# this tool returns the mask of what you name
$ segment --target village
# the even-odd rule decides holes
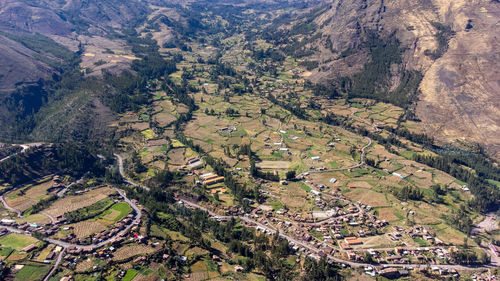
[[[419,225],[414,225],[410,227],[392,226],[385,220],[378,219],[373,213],[373,208],[360,202],[353,202],[338,192],[324,192],[326,185],[316,184],[307,180],[309,172],[297,175],[297,179],[304,180],[307,185],[311,187],[311,195],[314,199],[318,211],[312,212],[306,218],[302,215],[282,208],[274,211],[264,206],[258,206],[249,213],[244,213],[241,209],[225,207],[209,211],[216,220],[223,221],[232,218],[241,218],[248,226],[270,235],[279,232],[281,236],[289,239],[291,248],[300,256],[308,256],[318,260],[324,256],[333,262],[344,261],[343,266],[363,266],[367,275],[374,276],[379,275],[389,278],[395,278],[407,276],[411,270],[428,273],[439,276],[447,276],[458,277],[462,267],[456,264],[451,257],[451,253],[458,251],[457,247],[443,243],[440,239],[436,238],[434,233]],[[215,188],[211,186],[224,181],[224,177],[194,169],[193,173],[200,179],[195,182],[208,188],[211,194],[227,192],[222,188]],[[362,238],[385,236],[399,246],[388,248],[364,248]],[[198,205],[196,196],[178,195],[179,206],[191,208],[204,208]],[[425,241],[427,246],[420,247],[404,242],[416,239]],[[266,180],[256,179],[257,184],[266,187]],[[261,189],[262,195],[269,195],[268,191]],[[287,185],[286,181],[281,181],[280,185]],[[188,161],[201,161],[197,158]],[[330,182],[335,183],[336,179],[332,178]]]

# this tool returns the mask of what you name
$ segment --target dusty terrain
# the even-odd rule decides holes
[[[500,5],[490,1],[468,1],[461,4],[454,3],[447,12],[451,17],[453,27],[457,34],[450,42],[448,51],[429,68],[426,72],[420,88],[422,93],[417,108],[417,114],[422,120],[426,133],[433,135],[446,142],[454,142],[458,140],[483,144],[487,150],[498,158],[500,154],[500,80],[500,57],[498,50],[500,43],[498,36],[499,29],[498,20],[500,16]],[[467,19],[471,19],[473,27],[468,31],[464,31]]]

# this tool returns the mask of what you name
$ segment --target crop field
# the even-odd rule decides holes
[[[122,279],[122,281],[130,281],[137,275],[137,271],[134,269],[131,269],[127,270],[127,271],[125,275]]]
[[[23,281],[26,280],[34,281],[37,280],[42,280],[46,274],[47,274],[50,269],[50,267],[45,265],[35,264],[28,264],[30,265],[25,265],[15,276],[15,280]]]
[[[168,153],[169,160],[169,164],[176,165],[182,165],[185,163],[184,158],[184,148],[174,148],[176,149],[171,149]]]
[[[0,238],[0,245],[19,250],[21,250],[27,246],[37,242],[38,240],[32,237],[26,235],[14,233],[10,233]]]
[[[287,161],[267,161],[267,160],[256,164],[256,166],[262,169],[288,169],[291,165],[291,163]]]
[[[108,195],[113,194],[115,191],[108,187],[101,187],[103,188],[94,189],[81,195],[74,195],[63,198],[58,200],[54,202],[51,206],[46,212],[54,217],[57,217],[67,212],[73,211],[81,208],[89,206],[103,199],[108,197]]]
[[[8,256],[7,261],[20,261],[26,259],[26,258],[28,254],[24,252],[16,251],[14,251]]]
[[[23,216],[22,218],[13,218],[17,221],[15,222],[22,223],[26,222],[29,223],[35,223],[39,225],[44,225],[42,224],[50,223],[50,219],[45,215],[40,213],[36,214],[30,215],[27,216]]]
[[[28,209],[39,201],[48,197],[47,190],[52,187],[55,183],[50,180],[34,185],[30,185],[21,189],[9,192],[5,196],[6,201],[8,205],[22,212]]]
[[[400,219],[399,217],[395,215],[394,210],[392,207],[387,207],[389,208],[379,208],[377,209],[378,215],[379,218],[385,220],[389,222],[399,221]]]
[[[72,225],[74,228],[73,232],[76,236],[78,238],[82,238],[87,237],[91,234],[94,233],[98,233],[103,231],[107,229],[106,225],[98,221],[96,221],[92,219],[93,220],[88,220],[76,223]]]
[[[142,245],[133,245],[129,246],[125,246],[118,249],[114,254],[113,260],[118,261],[122,260],[138,255],[143,255],[153,253],[154,251],[155,250],[150,247]]]
[[[208,277],[207,266],[205,262],[203,261],[198,261],[190,267],[191,271],[192,272],[187,280],[191,280],[196,281],[204,280]]]
[[[39,254],[36,258],[35,261],[42,262],[46,259],[47,255],[54,249],[55,245],[51,244],[50,244],[44,248]]]
[[[6,259],[13,251],[14,250],[8,247],[0,247],[0,261],[2,261]]]
[[[87,270],[91,268],[95,263],[91,258],[89,258],[80,262],[76,265],[76,272],[82,272]]]
[[[131,206],[124,202],[118,202],[120,203],[116,203],[109,208],[105,211],[99,216],[99,220],[101,220],[110,223],[114,223],[120,220],[130,213],[132,211]]]

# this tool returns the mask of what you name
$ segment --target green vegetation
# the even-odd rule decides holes
[[[0,250],[0,256],[6,257],[10,255],[12,252],[14,250],[8,247],[2,247]]]
[[[438,45],[437,49],[433,51],[427,50],[423,51],[425,55],[430,57],[435,60],[439,58],[447,51],[448,47],[448,43],[451,37],[455,34],[451,27],[443,24],[439,22],[432,22],[432,24],[437,31],[438,32],[434,35],[438,44]]]
[[[276,211],[283,208],[283,207],[282,203],[278,201],[273,201],[275,202],[270,202],[270,204],[273,208]]]
[[[99,218],[107,217],[112,214],[114,214],[113,210],[114,211],[118,211],[119,212],[112,220],[115,222],[120,220],[130,213],[132,210],[129,204],[128,204],[124,202],[120,202],[114,204],[100,215]]]
[[[45,265],[33,264],[28,264],[23,267],[15,276],[15,280],[42,280],[45,275],[47,274],[50,269],[49,267]]]
[[[106,210],[112,205],[113,205],[113,201],[109,198],[105,198],[89,206],[73,211],[64,214],[64,215],[68,222],[73,223],[81,221],[98,216]],[[120,211],[121,206],[118,207]]]
[[[97,158],[95,151],[90,144],[85,144],[70,142],[60,144],[56,144],[50,147],[33,148],[26,153],[16,155],[0,163],[0,183],[8,183],[14,186],[38,178],[41,173],[46,175],[58,172],[65,172],[75,177],[80,177],[83,173],[90,172],[94,175],[99,176],[104,174],[104,168]]]
[[[58,59],[60,59],[65,62],[69,61],[76,55],[69,50],[65,47],[57,43],[48,37],[38,33],[34,34],[27,34],[17,35],[8,33],[0,32],[0,35],[4,35],[8,38],[18,42],[30,49],[41,54],[49,54],[53,56]],[[51,62],[49,58],[45,58],[45,62]],[[55,61],[51,63],[56,63]]]
[[[430,244],[426,241],[422,239],[417,237],[418,238],[413,238],[413,241],[419,245],[421,247],[428,247],[429,245]]]
[[[123,280],[133,280],[146,275],[167,280],[179,279],[193,271],[192,279],[213,279],[230,277],[269,280],[341,280],[340,269],[323,259],[318,261],[296,255],[280,235],[266,235],[248,226],[248,221],[235,218],[220,222],[199,209],[182,208],[177,202],[192,200],[218,214],[244,211],[248,213],[261,204],[263,209],[269,205],[276,211],[285,207],[291,214],[309,218],[312,211],[324,211],[337,206],[346,211],[358,201],[376,208],[376,216],[399,225],[416,221],[438,236],[452,232],[450,240],[460,238],[463,234],[448,227],[444,222],[467,234],[478,210],[494,209],[498,195],[489,189],[483,194],[471,184],[492,185],[498,178],[494,165],[480,157],[465,159],[449,151],[432,153],[429,149],[438,150],[432,138],[403,128],[402,108],[361,98],[366,97],[406,106],[413,101],[420,77],[418,72],[404,72],[400,77],[400,86],[387,94],[393,74],[390,68],[401,64],[401,45],[393,35],[385,38],[367,31],[364,43],[340,54],[345,57],[365,50],[371,57],[361,73],[324,86],[301,82],[307,74],[297,67],[317,68],[321,62],[299,58],[315,51],[314,39],[328,38],[316,31],[315,17],[328,9],[328,5],[291,17],[283,7],[294,9],[306,4],[280,3],[276,13],[265,3],[249,7],[213,1],[208,6],[196,3],[168,6],[169,11],[155,16],[113,35],[127,44],[140,59],[132,62],[132,71],[116,75],[105,72],[102,79],[77,76],[65,81],[77,91],[91,89],[114,112],[136,111],[118,115],[117,130],[89,146],[78,149],[79,143],[70,145],[54,156],[53,149],[0,165],[5,182],[18,182],[35,178],[35,174],[25,175],[31,171],[70,173],[75,179],[87,170],[92,181],[73,186],[72,191],[108,183],[120,184],[130,198],[145,208],[142,224],[132,232],[138,235],[147,235],[149,244],[129,242],[128,250],[146,248],[154,253],[145,255],[151,268],[130,261],[137,255],[121,263],[92,260],[100,273],[74,274],[75,280],[100,279],[114,280],[125,269]],[[130,205],[107,198],[90,206],[66,213],[69,223],[83,221],[108,226],[132,212]],[[151,188],[148,190],[125,184],[113,163],[111,151],[124,155],[126,172],[131,180]],[[454,179],[433,169],[420,169],[420,162],[444,170],[470,185],[473,197],[459,189],[452,190]],[[209,187],[196,183],[199,173],[212,172],[225,180]],[[161,32],[165,24],[176,39],[164,43],[161,51],[151,32]],[[367,143],[365,136],[375,141],[366,151],[366,166],[349,168],[360,161],[360,147]],[[390,227],[375,230],[375,237],[368,234],[367,244],[387,243],[384,234]],[[346,224],[339,231],[344,236],[356,235],[367,227]],[[192,172],[182,167],[191,156],[201,157],[203,163]],[[319,187],[324,184],[322,198],[327,206],[311,197],[309,185]],[[458,261],[471,264],[478,261],[468,252],[453,257]],[[346,200],[329,200],[336,184],[341,187]],[[274,169],[258,169],[255,162],[276,159]],[[309,186],[295,174],[316,169],[307,178]],[[52,199],[34,206],[32,210],[41,210],[50,205]],[[322,241],[325,234],[314,228],[309,233]],[[277,152],[273,142],[281,142],[288,152]],[[431,246],[429,242],[416,238],[412,241],[421,247]],[[399,170],[408,177],[403,180],[389,174]],[[221,134],[221,128],[235,126],[237,131]],[[169,20],[170,8],[183,20]],[[243,273],[233,273],[235,264],[243,266]],[[84,85],[84,81],[102,84],[95,88]],[[76,228],[67,232],[59,231],[57,236],[78,232]],[[104,153],[107,160],[98,160],[96,153]],[[124,254],[118,244],[114,257]],[[268,23],[270,28],[263,33],[259,27]],[[324,168],[340,168],[336,171],[321,172]],[[187,262],[179,262],[179,256],[187,256]],[[229,192],[212,193],[219,187]],[[290,181],[288,185],[278,183],[285,178]],[[335,184],[328,183],[333,176],[338,180]],[[374,132],[373,125],[379,126],[381,132]],[[345,117],[332,112],[347,112]],[[365,123],[364,116],[374,117]],[[310,156],[320,156],[319,160],[312,160]],[[108,49],[105,53],[120,54]],[[327,145],[333,140],[336,148]]]
[[[391,92],[387,92],[388,85],[390,77],[390,68],[392,64],[399,64],[402,62],[401,55],[400,42],[394,37],[383,39],[379,37],[376,33],[370,32],[367,37],[364,46],[369,51],[371,58],[370,62],[366,63],[362,72],[355,74],[352,78],[344,78],[342,84],[350,98],[361,97],[370,98],[394,104],[406,108],[413,102],[416,97],[418,86],[422,77],[421,73],[414,71],[405,71],[401,77],[399,85],[397,89]]]
[[[5,236],[0,238],[0,244],[7,247],[19,250],[21,250],[26,247],[32,244],[37,242],[37,240],[36,239],[26,235],[14,233],[10,233]]]
[[[124,281],[130,281],[136,276],[138,272],[134,269],[131,269],[127,270],[127,271],[125,275],[122,279]]]

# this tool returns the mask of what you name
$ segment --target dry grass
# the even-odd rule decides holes
[[[77,264],[75,272],[81,272],[85,271],[90,268],[94,265],[94,263],[91,259],[87,259]]]
[[[101,188],[95,189],[81,195],[70,196],[57,200],[46,212],[54,217],[60,216],[67,212],[73,211],[84,207],[89,206],[107,197],[115,191],[108,187],[103,187]]]
[[[168,154],[169,160],[168,162],[173,165],[182,165],[185,163],[184,158],[184,148],[174,148],[176,149],[171,149]]]
[[[256,164],[256,166],[262,169],[287,169],[290,167],[291,163],[292,162],[284,161],[268,161],[266,160]]]
[[[194,272],[190,274],[188,278],[184,279],[186,280],[193,281],[197,281],[206,280],[208,277],[208,273],[206,272]]]
[[[364,204],[369,205],[374,207],[383,206],[387,206],[388,204],[384,194],[373,191],[368,189],[360,188],[356,188],[344,194],[350,199],[354,201],[359,201],[363,203]]]
[[[392,208],[381,208],[379,209],[378,210],[378,218],[385,220],[389,222],[394,221],[398,221],[399,219],[394,213],[394,209]]]

